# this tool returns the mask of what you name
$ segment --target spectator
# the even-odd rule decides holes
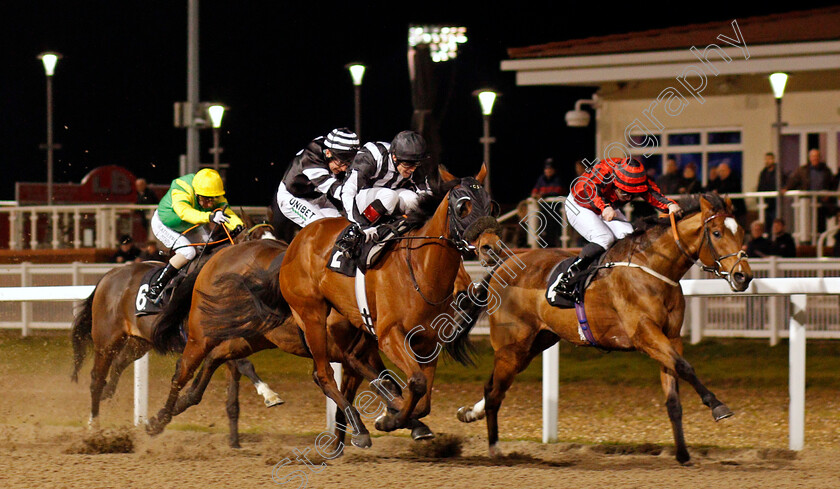
[[[709,190],[721,195],[742,193],[742,184],[740,175],[732,171],[728,163],[722,162],[716,166],[717,179],[709,184]],[[744,218],[746,214],[746,207],[743,198],[733,199],[733,212],[736,218],[743,227]]]
[[[760,173],[756,190],[760,192],[763,191],[777,191],[776,180],[776,172],[777,166],[774,153],[769,152],[765,154],[765,166]],[[767,206],[765,215],[768,222],[774,222],[776,215],[776,199],[765,199]],[[784,181],[781,183],[784,185]]]
[[[784,191],[794,190],[813,191],[833,190],[836,188],[833,174],[824,161],[821,161],[821,154],[819,149],[811,149],[808,154],[808,162],[799,167],[790,177]],[[825,230],[825,222],[829,215],[833,215],[836,209],[835,200],[830,197],[820,197],[817,215],[817,228],[819,233]]]
[[[587,170],[586,166],[584,165],[582,160],[577,160],[575,163],[575,170],[576,176],[580,176],[584,174]]]
[[[157,242],[154,240],[150,240],[146,242],[146,245],[140,254],[139,257],[141,261],[159,261],[166,262],[167,258],[165,254],[157,248]]]
[[[123,235],[120,240],[119,248],[113,256],[111,261],[115,263],[122,263],[139,262],[141,261],[139,257],[140,251],[134,244],[133,239],[128,235]]]
[[[755,221],[750,225],[751,239],[743,248],[749,257],[756,257],[763,258],[774,254],[773,244],[771,240],[764,235],[764,223],[760,221]]]
[[[680,174],[680,170],[675,159],[673,158],[667,158],[663,175],[659,177],[657,182],[663,195],[669,195],[677,194],[679,191],[680,185],[682,178]]]
[[[797,256],[796,243],[790,234],[786,232],[784,220],[776,218],[773,222],[772,232],[774,237],[772,242],[773,246],[773,255],[792,258]]]
[[[717,184],[718,177],[717,172],[717,167],[711,167],[708,171],[708,179],[706,189],[708,191],[712,191]]]
[[[561,196],[566,193],[558,175],[552,157],[545,160],[543,168],[543,174],[539,176],[532,190],[531,197],[537,199]],[[562,224],[550,215],[543,213],[543,216],[546,222],[545,230],[541,237],[546,242],[548,247],[554,247],[558,246],[561,229]],[[555,208],[559,209],[559,205]]]
[[[678,192],[684,194],[692,194],[701,192],[702,188],[700,181],[696,177],[696,163],[690,162],[684,167],[679,185]]]

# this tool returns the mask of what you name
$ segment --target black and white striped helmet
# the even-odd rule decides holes
[[[360,141],[357,135],[352,131],[347,128],[338,128],[330,132],[326,137],[324,142],[324,146],[329,149],[335,158],[345,162],[351,162],[360,148]]]

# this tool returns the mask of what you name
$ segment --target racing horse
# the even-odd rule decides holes
[[[732,203],[714,194],[687,197],[680,202],[685,217],[680,220],[652,217],[631,235],[617,242],[607,253],[585,294],[585,319],[580,319],[574,309],[561,309],[550,305],[545,297],[547,281],[552,270],[567,254],[549,249],[531,250],[508,258],[482,282],[484,299],[499,307],[489,314],[494,361],[493,371],[484,389],[484,398],[474,405],[460,408],[456,417],[463,422],[472,422],[486,417],[490,456],[498,456],[498,410],[515,376],[526,368],[534,357],[561,339],[579,346],[596,346],[604,350],[641,351],[661,364],[660,378],[675,441],[677,461],[686,465],[690,460],[683,433],[678,381],[682,379],[693,387],[716,421],[732,416],[733,412],[702,384],[691,365],[683,357],[683,345],[680,333],[685,311],[685,299],[678,281],[699,260],[705,269],[728,281],[732,291],[745,291],[753,275],[741,249],[744,233],[731,214]],[[584,333],[587,318],[591,337]],[[476,316],[472,323],[462,324],[465,329],[471,328]]]
[[[311,354],[279,291],[263,285],[277,275],[288,245],[284,241],[261,240],[247,242],[218,251],[202,268],[195,281],[189,311],[182,308],[167,308],[156,325],[152,343],[159,352],[183,351],[171,383],[170,394],[162,409],[148,422],[147,432],[152,435],[160,434],[173,417],[199,402],[216,369],[224,362],[245,357],[261,350],[273,348],[299,356],[311,358]],[[334,313],[330,316],[328,350],[330,361],[343,363],[341,390],[351,403],[364,377],[376,384],[386,401],[400,397],[399,382],[388,376],[374,340],[349,324],[345,319]],[[346,420],[343,410],[336,409],[336,435],[332,452],[337,453],[343,448]],[[415,440],[429,438],[434,435],[420,420],[413,420],[409,427]],[[184,318],[187,322],[187,342],[183,341],[179,327]],[[193,384],[185,393],[178,395],[198,368]],[[359,341],[356,355],[344,355]],[[224,335],[214,334],[220,327],[226,328]],[[389,403],[394,410],[397,405]]]
[[[94,429],[99,428],[99,410],[101,401],[110,398],[114,393],[123,370],[152,349],[152,335],[158,316],[154,315],[135,317],[135,299],[143,277],[148,272],[163,265],[155,260],[116,267],[103,276],[75,316],[71,336],[74,354],[74,368],[71,379],[75,383],[89,346],[93,346],[94,362],[91,372],[91,408],[89,426]],[[282,399],[259,378],[249,360],[242,360],[229,364],[229,383],[227,406],[230,428],[229,442],[232,447],[238,447],[238,381],[241,374],[245,374],[255,385],[268,407],[283,404]],[[170,302],[171,306],[189,309],[189,295],[197,273],[192,272],[176,287]],[[270,228],[261,223],[250,228],[236,237],[237,241],[271,237]],[[191,263],[192,271],[198,270],[210,255],[209,249]],[[209,241],[214,241],[213,236],[220,236],[222,231],[214,230]]]
[[[454,294],[454,285],[463,254],[475,254],[491,262],[500,250],[499,224],[493,216],[494,205],[482,185],[487,170],[483,166],[477,176],[457,179],[441,168],[438,178],[432,180],[433,193],[422,198],[419,212],[408,214],[409,222],[416,222],[416,228],[394,239],[394,247],[366,272],[365,287],[370,316],[364,319],[357,306],[355,279],[327,269],[328,260],[338,259],[331,251],[339,235],[348,224],[347,220],[340,218],[318,220],[302,229],[291,243],[275,280],[305,338],[313,359],[316,382],[325,394],[336,403],[354,429],[351,443],[364,449],[371,445],[370,434],[362,422],[359,412],[337,388],[329,361],[328,321],[332,311],[336,311],[356,328],[362,328],[366,320],[374,325],[366,334],[376,339],[379,349],[408,376],[400,408],[376,418],[376,429],[390,431],[408,426],[411,419],[421,419],[431,408],[431,394],[438,354],[444,349],[458,362],[468,363],[468,337],[446,320]]]

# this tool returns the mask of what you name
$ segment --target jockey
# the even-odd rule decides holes
[[[638,160],[629,158],[622,159],[612,158],[599,162],[573,182],[572,197],[566,200],[566,219],[577,232],[589,242],[582,249],[580,254],[567,271],[560,274],[550,292],[569,296],[572,292],[570,284],[575,275],[584,270],[614,242],[632,233],[633,228],[619,208],[636,197],[640,197],[656,208],[673,213],[680,213],[679,205],[664,196],[653,180],[648,177],[643,166]]]
[[[204,168],[193,174],[188,174],[172,181],[171,187],[160,202],[151,220],[151,227],[154,235],[168,248],[175,248],[175,252],[162,272],[146,294],[148,299],[155,303],[159,302],[161,293],[169,281],[177,274],[179,270],[196,256],[196,248],[190,243],[206,243],[210,235],[204,226],[196,227],[185,234],[183,233],[197,224],[214,223],[224,225],[235,235],[245,228],[243,222],[230,208],[219,209],[227,204],[222,179],[218,172],[212,169]]]
[[[341,216],[341,185],[345,177],[345,173],[359,150],[359,138],[355,133],[346,128],[332,130],[326,137],[317,137],[304,149],[298,153],[286,171],[276,193],[276,197],[272,203],[274,229],[281,229],[283,215],[301,228],[317,220],[324,218]]]
[[[402,215],[412,210],[416,210],[419,202],[419,194],[430,193],[427,176],[415,172],[423,161],[428,157],[424,138],[418,133],[411,131],[403,131],[398,134],[390,144],[384,142],[366,143],[356,156],[342,190],[342,201],[348,220],[361,226],[367,242],[378,238],[377,224],[382,216],[393,215]]]

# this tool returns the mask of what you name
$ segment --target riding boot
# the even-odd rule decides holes
[[[567,270],[563,272],[559,275],[555,286],[552,292],[565,296],[571,296],[573,292],[573,280],[578,274],[587,269],[592,262],[606,250],[603,247],[594,243],[588,243],[582,249],[580,254]]]
[[[168,263],[152,285],[151,284],[146,295],[151,302],[157,304],[160,302],[162,292],[166,286],[178,273],[179,269],[174,267],[171,263]]]

